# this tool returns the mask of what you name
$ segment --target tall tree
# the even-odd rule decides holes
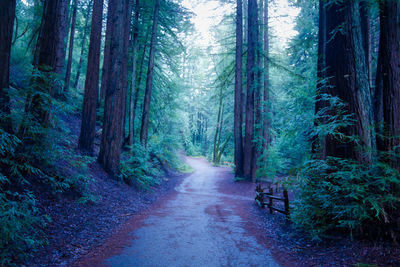
[[[123,54],[128,56],[130,39],[131,26],[132,10],[133,4],[133,0],[126,0],[124,12],[124,21],[126,22],[124,25],[124,29],[123,38],[124,42],[123,47]],[[127,91],[128,83],[127,85],[128,65],[128,60],[126,59],[122,61],[123,66],[122,69],[124,71],[120,74],[122,80],[126,83],[123,87],[123,122],[122,138],[125,139],[125,132],[126,116],[127,112],[126,108],[127,104]]]
[[[101,36],[102,26],[103,4],[103,0],[94,0],[92,18],[91,31],[89,47],[88,63],[85,84],[84,101],[82,115],[81,130],[79,140],[79,148],[87,151],[91,154],[93,151],[93,146],[95,134],[96,118],[96,110],[98,98],[99,84],[99,75]]]
[[[65,63],[67,43],[67,39],[69,26],[68,20],[69,12],[69,7],[70,1],[68,0],[62,0],[64,1],[60,1],[60,3],[58,7],[59,10],[57,11],[59,15],[58,20],[59,20],[58,25],[58,32],[59,36],[58,38],[60,39],[59,44],[57,47],[57,54],[56,61],[57,59],[56,68],[56,72],[61,78],[61,76],[64,72],[65,68]],[[53,89],[58,90],[54,93],[60,93],[63,88],[60,86],[58,86]]]
[[[257,85],[256,77],[257,73],[256,63],[256,59],[258,32],[258,19],[257,0],[248,0],[248,40],[247,63],[247,86],[246,109],[245,139],[244,142],[244,177],[249,180],[255,180],[255,176],[254,161],[256,160],[254,157],[254,121],[255,111],[254,106],[255,96],[255,92]]]
[[[108,66],[106,70],[107,79],[105,95],[104,118],[101,141],[100,150],[98,160],[105,170],[112,176],[119,175],[120,157],[121,153],[124,107],[125,96],[124,95],[126,84],[126,76],[123,75],[126,71],[127,64],[122,63],[127,57],[125,46],[126,38],[127,38],[125,25],[130,23],[130,17],[126,12],[131,0],[110,0],[108,5],[108,21],[110,21],[110,25],[106,32],[110,37],[106,37],[110,42],[109,56],[106,59],[110,62],[105,62]]]
[[[366,152],[363,148],[371,149],[372,145],[373,132],[371,128],[372,122],[372,111],[371,94],[368,79],[368,69],[362,39],[360,9],[360,0],[353,1],[335,2],[326,4],[326,29],[327,39],[325,56],[326,62],[327,91],[333,96],[339,97],[346,105],[346,112],[353,116],[354,122],[350,125],[340,130],[341,133],[347,136],[357,137],[359,141],[347,140],[344,142],[336,137],[330,135],[326,136],[324,156],[331,156],[356,159],[362,162],[367,162],[371,160],[371,153]]]
[[[134,139],[134,127],[135,113],[136,107],[135,103],[137,96],[135,95],[136,89],[136,75],[137,59],[138,41],[138,37],[139,31],[138,27],[139,21],[139,7],[140,1],[136,0],[135,5],[135,16],[133,28],[132,52],[132,69],[131,86],[129,114],[129,129],[128,146],[132,146]]]
[[[85,15],[85,22],[82,39],[81,46],[79,64],[78,62],[77,70],[75,78],[73,87],[76,88],[77,88],[79,82],[81,70],[83,63],[85,51],[87,35],[88,33],[88,26],[90,18],[90,14],[92,7],[93,0],[90,0],[90,1],[86,10]]]
[[[71,20],[71,26],[69,44],[68,58],[67,62],[65,79],[64,84],[64,91],[66,92],[69,88],[71,74],[71,70],[73,54],[74,45],[75,33],[76,20],[77,14],[78,0],[74,0],[73,5],[73,11]]]
[[[380,81],[377,81],[378,90],[381,90],[382,102],[381,106],[382,112],[382,119],[385,137],[379,150],[398,154],[390,156],[390,162],[393,167],[400,169],[400,160],[398,156],[400,143],[400,56],[400,1],[396,0],[380,1],[380,31],[379,64],[378,69]]]
[[[371,31],[371,23],[370,6],[367,0],[362,0],[360,3],[361,28],[362,34],[362,42],[365,54],[365,56],[368,72],[368,78],[371,91],[372,89],[372,47],[371,38],[372,40]]]
[[[235,162],[235,176],[239,177],[243,177],[243,139],[242,130],[243,118],[242,89],[242,64],[243,42],[243,21],[242,0],[237,0],[236,13],[236,45],[235,68],[235,84],[234,123],[234,138],[235,148],[234,152]]]
[[[269,83],[270,85],[269,76],[269,40],[269,0],[264,0],[263,29],[263,41],[264,63],[263,94],[263,108],[264,106],[263,113],[263,145],[265,155],[267,150],[270,142],[270,130],[271,124],[269,116],[270,116],[270,95],[269,90],[270,92]],[[263,160],[266,161],[266,158]]]
[[[16,0],[2,0],[0,3],[0,110],[2,118],[0,122],[0,126],[7,131],[11,132],[12,128],[11,121],[9,117],[10,113],[10,98],[8,93],[9,83],[9,75],[10,59],[11,47],[12,39],[15,16]]]
[[[38,60],[36,66],[38,70],[44,73],[50,74],[52,73],[61,74],[63,68],[65,40],[65,28],[68,0],[46,0],[44,4],[44,12],[42,20],[42,27],[37,45],[38,47]],[[48,85],[41,88],[37,88],[38,92],[35,92],[30,103],[27,106],[27,111],[31,113],[40,124],[47,127],[49,122],[50,117],[49,110],[51,106],[51,96],[53,96],[57,88],[53,85]],[[49,88],[46,92],[50,97],[44,98],[41,92],[42,88]],[[36,81],[40,83],[45,81]]]
[[[106,34],[105,38],[104,51],[103,62],[102,71],[101,82],[100,93],[100,97],[103,101],[105,99],[106,89],[108,81],[108,72],[109,74],[108,68],[108,64],[110,61],[109,56],[110,58],[111,41],[110,39],[112,34],[110,33],[112,26],[113,21],[110,19],[115,15],[113,14],[114,10],[112,9],[108,9],[107,14]]]
[[[152,89],[153,83],[154,61],[156,49],[157,38],[158,26],[159,14],[160,4],[160,0],[155,0],[153,19],[152,35],[151,39],[149,59],[147,76],[145,94],[143,107],[142,120],[140,139],[141,143],[145,145],[147,144],[148,132],[149,117],[151,100]]]

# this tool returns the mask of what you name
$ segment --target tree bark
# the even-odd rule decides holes
[[[382,104],[383,126],[385,138],[383,139],[381,150],[389,153],[389,163],[395,168],[400,170],[400,161],[399,157],[400,147],[400,72],[400,2],[397,0],[383,1],[380,4],[380,43],[379,54],[380,72],[382,99]]]
[[[125,9],[124,18],[125,22],[124,27],[124,32],[123,39],[124,41],[123,54],[128,56],[129,50],[129,40],[131,27],[131,23],[133,4],[133,0],[125,0]],[[126,57],[124,61],[123,59],[123,72],[119,75],[121,75],[121,78],[124,82],[125,83],[123,87],[123,124],[122,137],[124,141],[125,139],[125,135],[126,115],[128,110],[126,109],[128,97],[127,94],[128,90],[127,89],[128,85],[127,81],[128,71],[128,60]]]
[[[262,38],[260,34],[261,30],[260,28],[262,23],[263,5],[263,0],[259,0],[260,3],[257,10],[258,16],[257,20],[256,47],[256,68],[255,95],[255,108],[254,106],[255,114],[255,124],[254,126],[255,130],[253,144],[254,149],[253,150],[252,170],[253,174],[252,175],[254,180],[256,176],[256,172],[259,166],[259,157],[262,151],[262,144],[263,134],[262,130],[263,126],[262,119],[262,107],[261,103],[262,97],[262,70],[261,72],[262,64]]]
[[[92,7],[93,0],[91,0],[89,3],[85,17],[86,17],[83,35],[82,38],[81,48],[80,53],[80,57],[79,62],[77,68],[77,72],[75,78],[73,87],[76,88],[77,88],[79,82],[81,70],[83,64],[85,47],[86,47],[86,42],[88,30],[89,27],[88,26],[90,15]]]
[[[37,64],[35,67],[43,73],[47,73],[51,75],[55,73],[59,75],[62,73],[63,65],[65,54],[65,41],[66,15],[68,1],[64,0],[47,0],[44,5],[44,13],[42,27],[38,42],[39,51]],[[31,103],[27,105],[27,109],[42,126],[48,127],[50,118],[51,98],[59,88],[53,85],[47,85],[43,88],[50,88],[45,93],[50,96],[45,98],[39,93],[33,94]],[[42,88],[37,88],[38,92],[42,91]],[[42,83],[46,81],[36,81]]]
[[[361,29],[362,35],[362,42],[365,54],[367,69],[368,67],[368,79],[371,92],[372,92],[372,59],[371,38],[371,20],[369,8],[368,4],[366,0],[362,0],[360,4]]]
[[[146,146],[147,144],[148,132],[149,116],[151,100],[151,96],[153,83],[153,78],[154,60],[157,40],[158,22],[159,18],[160,0],[156,0],[155,4],[154,13],[152,33],[150,49],[148,69],[147,75],[145,95],[143,107],[142,122],[141,128],[140,139],[141,143]]]
[[[346,113],[352,115],[354,120],[353,124],[338,130],[344,135],[358,138],[358,141],[348,140],[344,142],[332,136],[328,135],[325,141],[325,156],[333,156],[343,158],[349,158],[357,160],[361,162],[371,162],[371,155],[370,151],[373,145],[372,140],[373,136],[372,125],[372,111],[371,94],[368,81],[368,71],[362,41],[360,10],[360,0],[348,1],[328,4],[326,12],[326,32],[330,34],[326,47],[326,74],[328,78],[327,85],[329,93],[333,96],[339,97],[346,105]]]
[[[271,123],[270,118],[270,98],[269,89],[270,91],[269,80],[269,4],[268,0],[264,0],[264,30],[263,34],[264,48],[264,78],[263,83],[264,87],[263,98],[263,107],[264,105],[263,114],[263,147],[265,156],[264,159],[265,163],[267,159],[266,155],[269,145],[271,141],[270,132]]]
[[[72,17],[70,34],[69,47],[67,64],[66,71],[64,86],[64,93],[68,92],[70,82],[73,53],[74,46],[75,30],[76,25],[77,9],[78,1],[74,0],[73,5],[73,10]]]
[[[253,167],[254,155],[254,117],[255,113],[254,106],[255,90],[257,89],[256,78],[257,73],[256,66],[256,58],[258,27],[257,0],[248,0],[248,41],[247,64],[247,88],[246,111],[246,117],[244,149],[244,177],[249,180],[253,180],[255,179]]]
[[[236,15],[236,45],[235,68],[235,87],[234,120],[234,129],[235,159],[235,177],[243,177],[243,145],[242,126],[243,120],[242,89],[242,64],[243,42],[243,19],[242,4],[242,0],[237,0]]]
[[[101,34],[102,28],[103,6],[103,0],[94,0],[92,17],[90,41],[89,47],[88,62],[85,84],[84,100],[82,113],[81,130],[79,140],[79,148],[93,154],[93,147],[95,135],[96,117],[96,109],[98,100],[99,82],[100,53],[101,47]]]
[[[108,33],[111,31],[112,23],[113,23],[111,19],[109,19],[113,17],[113,10],[108,9],[107,16],[106,32],[104,48],[104,53],[102,70],[101,83],[100,93],[100,97],[103,101],[105,99],[106,89],[106,88],[108,81],[108,63],[110,62],[109,55],[110,57],[110,52],[111,46],[110,48],[111,39],[110,41],[111,35],[111,33]],[[111,3],[114,0],[110,0]]]
[[[106,75],[108,76],[107,80],[105,96],[104,117],[100,150],[98,160],[105,170],[108,173],[113,177],[119,175],[119,170],[121,151],[123,123],[123,116],[124,86],[126,86],[126,79],[121,74],[125,72],[123,68],[128,65],[122,62],[128,57],[124,52],[124,38],[126,21],[126,17],[127,0],[110,0],[108,10],[109,15],[108,20],[110,21],[107,33],[110,47],[108,59],[108,66]]]
[[[9,74],[10,62],[11,46],[13,31],[15,16],[16,0],[5,0],[0,2],[0,109],[1,115],[0,126],[8,132],[12,132],[12,125],[10,117],[10,106],[9,85]]]
[[[134,142],[134,125],[136,104],[135,102],[137,97],[136,94],[136,80],[137,62],[138,38],[139,30],[138,32],[139,20],[139,7],[140,1],[136,0],[135,5],[135,16],[133,28],[132,61],[132,66],[131,89],[130,99],[129,126],[129,135],[128,146],[132,146]]]

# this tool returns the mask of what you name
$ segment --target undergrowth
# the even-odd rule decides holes
[[[292,215],[292,218],[296,225],[310,233],[314,239],[319,239],[329,233],[341,229],[347,231],[353,239],[354,233],[373,238],[384,237],[396,238],[390,229],[394,229],[397,222],[396,216],[400,202],[398,190],[400,186],[400,173],[384,163],[377,163],[372,166],[366,165],[350,160],[329,157],[325,160],[309,160],[299,174],[297,186],[300,190]]]
[[[57,195],[67,192],[75,192],[82,197],[78,200],[83,203],[95,199],[88,193],[87,186],[91,178],[88,174],[87,165],[93,160],[88,157],[82,156],[75,152],[71,137],[62,118],[68,116],[75,107],[71,104],[49,95],[49,84],[54,87],[59,81],[56,76],[30,69],[25,72],[30,73],[25,83],[20,82],[18,87],[9,89],[12,98],[10,118],[14,126],[13,133],[0,129],[0,266],[9,266],[26,260],[28,250],[31,252],[46,244],[46,237],[43,230],[50,218],[38,209],[36,193],[45,192],[49,198],[53,198]],[[44,125],[40,123],[34,113],[29,112],[29,101],[38,95],[43,99],[41,108],[50,114],[49,125]],[[50,101],[52,108],[47,108]],[[2,118],[7,116],[3,113]]]

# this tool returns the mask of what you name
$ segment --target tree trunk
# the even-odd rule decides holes
[[[264,87],[263,98],[264,103],[263,116],[263,145],[264,155],[266,155],[267,150],[271,141],[270,132],[271,122],[269,118],[270,114],[269,79],[269,5],[268,0],[264,0],[264,30],[263,34],[264,48],[264,78],[263,83]],[[264,156],[264,163],[268,159]]]
[[[127,54],[124,54],[124,39],[126,21],[126,17],[127,0],[110,0],[108,8],[110,25],[107,32],[110,36],[105,38],[110,40],[110,51],[107,64],[108,66],[106,75],[108,76],[107,80],[105,96],[104,117],[100,150],[98,159],[104,170],[114,177],[119,175],[119,169],[121,152],[123,121],[123,103],[124,99],[123,94],[126,83],[122,74],[126,70],[122,69],[128,65],[122,62],[127,59]]]
[[[99,82],[99,73],[101,41],[102,22],[103,10],[103,0],[94,0],[92,18],[90,41],[89,47],[88,62],[85,84],[84,100],[82,113],[81,130],[79,140],[79,148],[88,151],[89,153],[93,153],[93,147],[95,135],[96,117],[96,109],[98,100]]]
[[[366,0],[364,0],[360,2],[360,12],[361,22],[362,42],[365,54],[366,63],[368,71],[368,79],[371,92],[372,92],[372,59],[371,38],[371,19],[370,15],[369,6]]]
[[[43,73],[54,74],[61,74],[63,68],[63,64],[65,53],[65,31],[67,4],[68,1],[64,0],[47,0],[44,5],[44,13],[42,27],[38,42],[39,51],[38,54],[38,59],[36,67]],[[48,126],[50,118],[51,98],[58,89],[53,85],[45,85],[40,88],[37,88],[38,92],[32,96],[32,101],[28,100],[27,111],[31,113],[38,123],[47,128]],[[50,96],[43,98],[42,94],[43,88],[49,88],[45,93]],[[47,81],[35,81],[38,83],[42,83]]]
[[[342,141],[330,135],[326,137],[325,149],[325,156],[331,156],[355,159],[362,162],[369,162],[371,159],[371,153],[369,152],[373,145],[372,141],[373,131],[371,130],[372,120],[372,113],[371,94],[368,81],[368,71],[362,41],[360,10],[360,0],[342,2],[326,6],[326,32],[335,35],[329,36],[326,46],[326,74],[329,78],[327,84],[329,93],[333,96],[339,97],[346,105],[346,110],[347,114],[351,114],[354,120],[353,124],[338,130],[344,135],[359,138],[358,142],[351,140]],[[338,32],[339,26],[343,29]]]
[[[111,36],[111,32],[110,34],[111,28],[113,23],[111,19],[113,16],[113,10],[108,9],[107,16],[106,32],[104,48],[103,64],[102,69],[101,84],[100,93],[100,97],[103,101],[105,99],[106,89],[108,82],[108,80],[107,82],[109,70],[108,72],[108,65],[106,65],[110,62],[109,55],[110,57],[110,52],[111,46],[110,48],[111,39],[110,41]],[[114,0],[110,0],[111,3]]]
[[[68,57],[66,71],[64,87],[64,93],[68,92],[70,82],[73,53],[74,44],[75,30],[76,23],[77,9],[78,1],[74,0],[73,7],[73,11],[72,18],[70,35],[69,46]]]
[[[262,39],[260,34],[261,30],[260,29],[262,22],[263,0],[259,0],[260,4],[257,9],[258,15],[257,21],[256,46],[256,70],[255,95],[255,108],[254,106],[255,114],[255,131],[253,145],[254,149],[253,150],[252,171],[253,181],[256,176],[256,172],[259,165],[259,157],[263,147],[262,142],[262,130],[263,126],[262,119],[262,111],[261,100],[262,96],[261,94],[262,82],[261,84],[262,74],[261,70],[262,66],[261,60],[262,56]]]
[[[12,125],[10,117],[10,98],[8,93],[9,89],[9,72],[10,62],[11,46],[15,16],[16,0],[5,0],[0,2],[0,109],[1,115],[0,126],[8,132],[12,132]]]
[[[258,27],[257,0],[248,0],[248,41],[247,64],[247,88],[246,111],[245,139],[244,148],[244,177],[249,180],[253,180],[255,179],[253,167],[254,155],[254,119],[255,113],[254,106],[255,90],[257,90],[256,77],[257,73],[256,66],[256,58]]]
[[[86,47],[86,42],[88,30],[89,27],[88,26],[93,0],[91,0],[89,3],[85,17],[86,17],[84,29],[81,46],[80,57],[77,69],[77,71],[74,83],[74,88],[77,88],[79,82],[81,70],[83,64],[85,47]]]
[[[124,33],[123,38],[124,41],[123,54],[128,56],[129,52],[129,44],[131,25],[131,21],[133,4],[133,0],[125,0],[124,19],[125,20],[124,27]],[[119,75],[121,75],[121,78],[124,82],[125,83],[123,87],[123,102],[122,100],[123,108],[123,124],[122,137],[124,141],[125,139],[125,132],[126,119],[127,109],[126,109],[128,97],[127,94],[128,90],[127,89],[128,85],[127,81],[128,71],[128,60],[126,57],[123,61],[123,72]]]
[[[136,94],[136,81],[137,57],[138,39],[139,13],[139,7],[140,1],[136,0],[135,5],[135,17],[133,29],[132,60],[132,68],[131,87],[130,102],[129,125],[129,137],[128,146],[132,146],[134,142],[134,125],[136,104],[135,102],[137,97]]]
[[[243,21],[242,4],[242,0],[237,0],[236,15],[236,42],[235,75],[235,87],[234,120],[234,136],[235,150],[234,154],[235,158],[235,177],[243,177],[243,143],[242,128],[243,118],[242,89],[242,64],[243,42]]]
[[[216,161],[216,157],[218,149],[218,136],[220,132],[221,123],[220,123],[222,119],[221,120],[223,110],[222,95],[222,87],[220,87],[220,93],[218,109],[217,121],[216,126],[214,138],[213,153],[213,163],[217,162]],[[189,128],[192,129],[192,127]]]
[[[400,2],[394,1],[383,1],[380,5],[380,37],[379,60],[380,65],[379,70],[381,71],[380,78],[382,97],[382,110],[384,131],[385,137],[382,143],[381,151],[389,152],[389,161],[393,168],[400,170],[399,148],[400,146],[400,64]]]
[[[154,62],[155,52],[157,40],[158,22],[159,18],[160,0],[156,0],[155,4],[154,13],[152,33],[150,48],[149,60],[147,76],[146,85],[145,95],[143,108],[142,121],[140,137],[141,144],[147,145],[148,132],[149,116],[151,100],[152,87],[153,83],[153,74]]]
[[[56,11],[60,13],[58,28],[59,26],[58,32],[60,40],[57,49],[57,54],[56,61],[57,59],[56,68],[56,73],[61,76],[63,73],[65,67],[65,63],[67,43],[68,27],[69,27],[68,22],[69,4],[70,0],[62,0],[59,6],[60,11]],[[62,89],[63,88],[59,86],[56,88],[59,93]]]

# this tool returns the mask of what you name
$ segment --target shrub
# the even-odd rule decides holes
[[[159,174],[159,170],[155,166],[154,162],[150,159],[150,154],[146,148],[139,144],[134,144],[133,148],[132,153],[123,156],[121,163],[121,177],[123,181],[130,185],[132,185],[142,189],[148,189],[152,186],[156,185],[160,183],[159,179],[157,177]]]
[[[36,201],[32,193],[27,191],[21,193],[7,191],[3,192],[0,192],[0,266],[8,266],[13,265],[13,262],[24,260],[26,257],[26,251],[30,251],[34,250],[40,246],[46,244],[46,239],[42,230],[48,218],[39,216],[38,210],[36,206]],[[2,182],[6,182],[6,179],[3,175]]]
[[[353,161],[330,157],[325,160],[312,160],[308,162],[299,174],[299,186],[300,190],[293,214],[293,220],[297,226],[311,233],[314,239],[318,239],[331,230],[343,229],[348,231],[352,237],[354,232],[367,234],[370,229],[381,235],[391,234],[388,230],[395,223],[393,213],[400,203],[399,193],[393,188],[400,188],[400,173],[383,163],[377,163],[373,166],[364,165]]]
[[[40,228],[44,226],[46,221],[46,217],[40,217],[36,205],[36,200],[32,192],[21,189],[29,184],[23,175],[32,174],[39,175],[43,173],[38,169],[29,164],[23,157],[19,157],[16,151],[21,142],[16,136],[8,133],[0,129],[0,266],[11,265],[16,260],[23,260],[26,254],[27,249],[32,250],[45,243],[45,239]]]

